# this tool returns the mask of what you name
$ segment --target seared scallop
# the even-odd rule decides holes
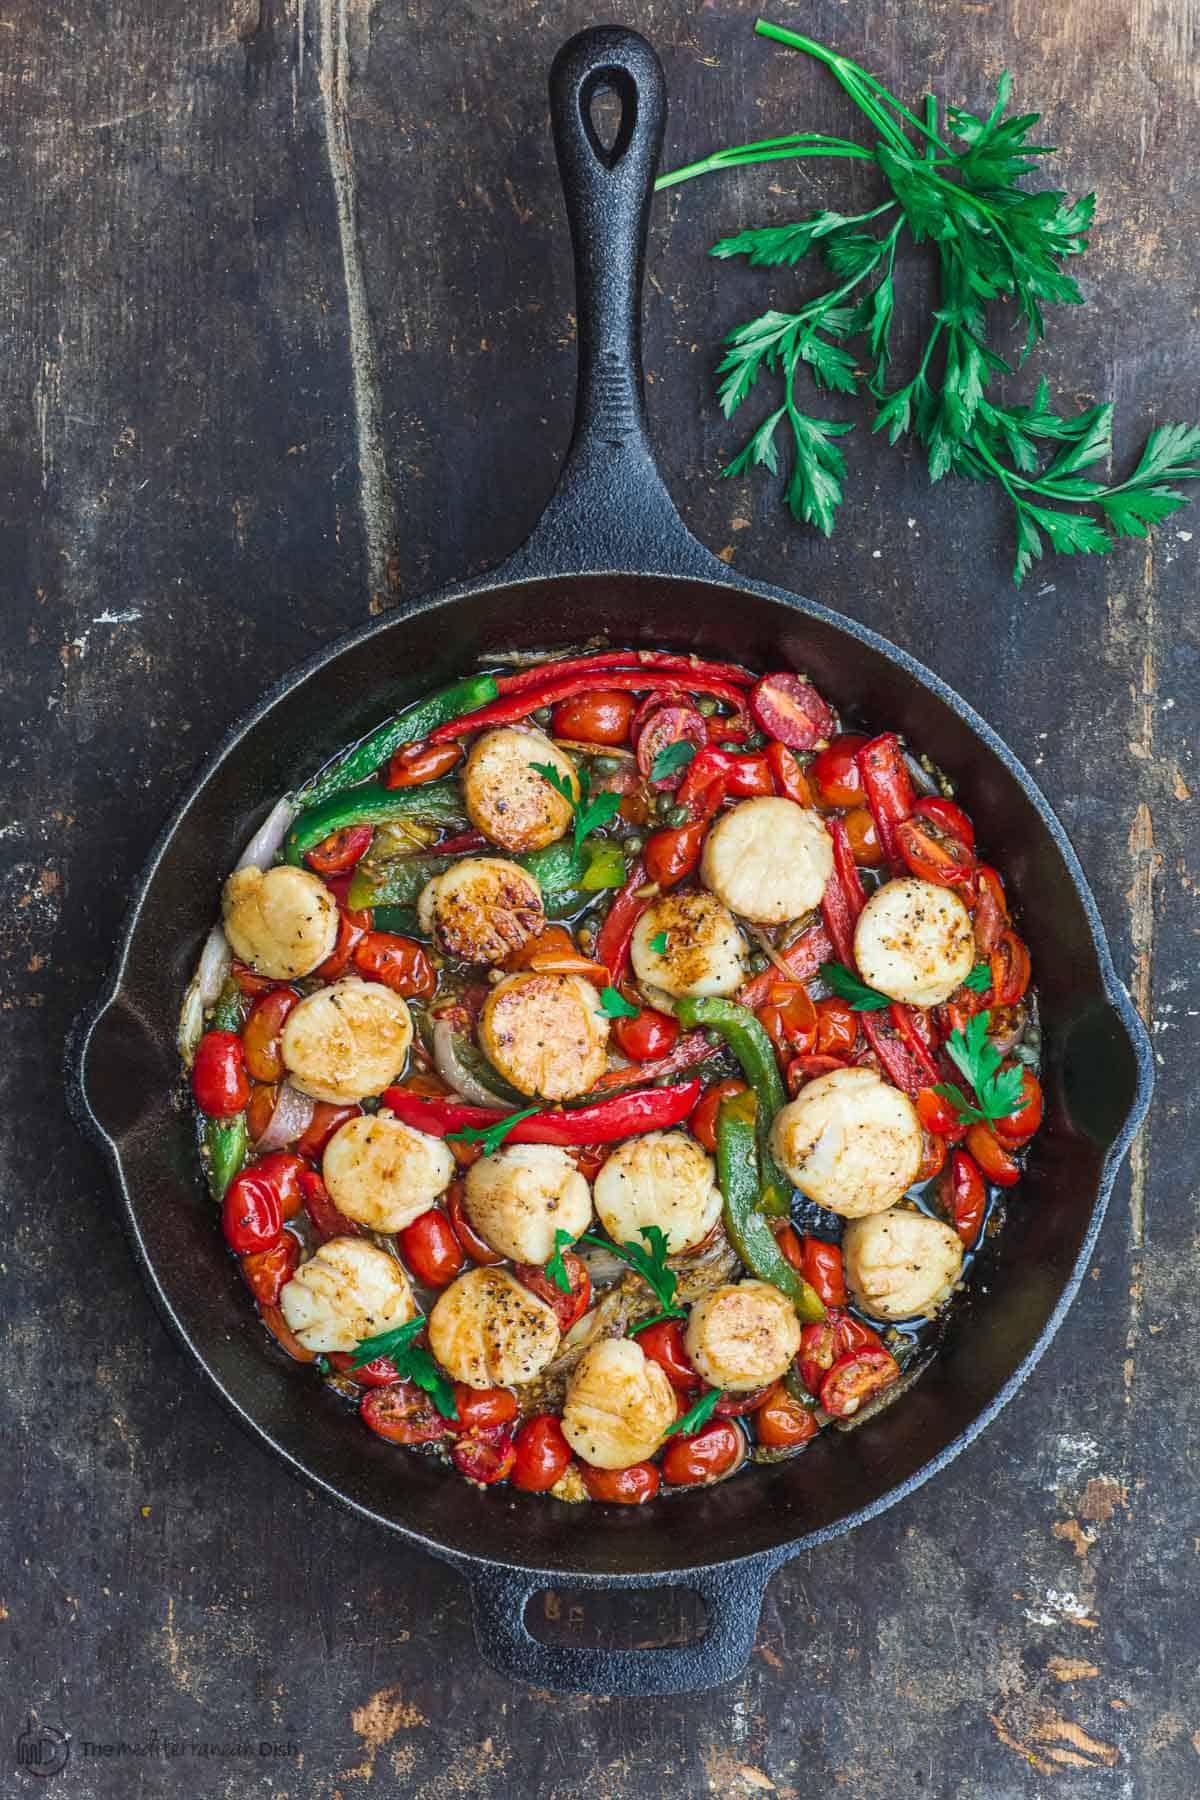
[[[772,1151],[799,1189],[810,1198],[847,1218],[883,1211],[894,1203],[916,1179],[923,1155],[922,1127],[915,1109],[908,1097],[867,1067],[836,1070],[804,1085],[797,1097],[777,1113],[771,1132]]]
[[[630,1241],[641,1245],[641,1228],[656,1225],[663,1231],[669,1252],[676,1255],[702,1242],[721,1216],[722,1197],[716,1183],[714,1161],[692,1137],[682,1132],[651,1132],[622,1142],[607,1159],[595,1179],[594,1194],[597,1213],[608,1235],[617,1243]]]
[[[512,1145],[471,1165],[464,1182],[463,1201],[470,1222],[495,1252],[519,1262],[543,1265],[555,1251],[557,1231],[564,1230],[574,1239],[586,1230],[592,1216],[592,1202],[587,1182],[565,1150],[549,1145]]]
[[[379,1093],[402,1071],[412,1039],[412,1022],[405,1000],[381,984],[349,976],[304,998],[287,1017],[281,1039],[283,1059],[293,1085],[317,1099],[333,1103],[355,1101]]]
[[[705,841],[701,865],[701,879],[734,914],[760,925],[779,924],[797,918],[819,905],[833,868],[832,839],[819,815],[785,798],[748,798],[717,818]]]
[[[855,955],[863,980],[894,1000],[927,1007],[944,1003],[971,971],[975,955],[972,921],[962,900],[954,890],[909,876],[887,882],[871,896],[859,917],[854,936]]]
[[[341,1237],[325,1242],[282,1289],[279,1304],[287,1323],[301,1343],[312,1352],[351,1352],[365,1339],[403,1325],[416,1315],[417,1309],[405,1271],[393,1257],[360,1237]]]
[[[479,1041],[485,1054],[496,1069],[522,1094],[554,1100],[568,1099],[588,1091],[605,1071],[609,1021],[601,1010],[596,989],[582,976],[526,972],[511,976],[492,988],[479,1019]]]
[[[843,1252],[847,1282],[856,1303],[867,1313],[890,1321],[918,1315],[930,1315],[948,1298],[963,1269],[963,1248],[959,1235],[943,1222],[907,1208],[897,1208],[851,1221],[843,1235]]]
[[[498,963],[543,928],[544,916],[539,882],[516,863],[502,858],[483,856],[458,861],[426,884],[417,902],[418,921],[445,954],[471,963]]]
[[[450,1183],[456,1167],[453,1155],[443,1140],[404,1124],[385,1112],[350,1119],[333,1134],[324,1150],[322,1174],[331,1198],[342,1213],[372,1230],[387,1233],[398,1231],[429,1208]]]
[[[551,765],[577,798],[579,790],[574,763],[544,734],[530,727],[514,726],[485,731],[472,746],[462,775],[466,809],[472,823],[494,843],[512,852],[528,852],[542,847],[562,837],[573,822],[573,805],[531,766],[535,764]]]
[[[764,1281],[748,1280],[716,1288],[693,1305],[685,1332],[686,1349],[693,1365],[710,1386],[747,1392],[782,1378],[800,1347],[801,1328],[793,1305],[779,1289]]]
[[[633,967],[639,982],[661,989],[673,997],[732,995],[742,982],[747,943],[725,905],[714,894],[698,891],[664,894],[650,904],[634,928],[631,950]]]
[[[429,1317],[428,1329],[431,1351],[453,1378],[475,1388],[516,1385],[533,1380],[555,1356],[561,1335],[553,1310],[506,1271],[482,1266],[460,1275],[440,1294]]]
[[[660,1446],[664,1435],[678,1416],[674,1392],[662,1368],[646,1356],[635,1340],[608,1338],[586,1350],[570,1376],[562,1418],[563,1433],[574,1452],[596,1468],[619,1469],[646,1459]]]
[[[285,980],[309,975],[332,953],[338,934],[339,915],[336,901],[322,880],[309,870],[283,864],[265,871],[250,865],[232,872],[225,884],[222,900],[224,929],[235,954],[259,973],[272,979]]]

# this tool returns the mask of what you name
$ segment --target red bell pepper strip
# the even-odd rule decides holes
[[[543,686],[547,680],[617,668],[688,674],[700,680],[714,679],[746,687],[753,685],[755,676],[738,665],[704,660],[684,654],[647,650],[616,650],[582,655],[540,664],[495,677],[498,695],[522,692]]]
[[[779,740],[773,740],[767,747],[765,755],[770,768],[776,793],[806,807],[812,807],[812,796],[806,776],[793,751]]]
[[[468,831],[444,839],[431,846],[427,855],[454,855],[471,853],[489,848],[489,841],[483,834],[476,831]]]
[[[671,1052],[658,1060],[624,1068],[612,1068],[595,1083],[591,1093],[599,1095],[676,1074],[718,1056],[724,1048],[723,1044],[709,1044],[705,1031],[698,1029],[687,1033],[680,1038]]]
[[[323,1243],[340,1236],[362,1235],[362,1227],[339,1211],[330,1196],[320,1175],[314,1171],[304,1171],[298,1177],[304,1205],[315,1234]]]
[[[886,1015],[879,1012],[862,1012],[860,1016],[860,1024],[885,1074],[893,1084],[914,1099],[919,1090],[930,1083],[929,1067],[935,1067],[913,1053],[911,1037],[903,1037],[890,1027],[892,1020],[885,1023]]]
[[[593,945],[595,958],[609,969],[613,985],[619,987],[628,961],[633,931],[638,919],[650,903],[649,897],[639,897],[639,891],[648,885],[648,876],[644,861],[639,858],[623,886],[615,895]]]
[[[901,874],[908,870],[900,852],[895,827],[911,816],[915,799],[910,777],[896,735],[885,733],[872,739],[858,751],[856,759],[880,843],[891,866]]]
[[[744,699],[743,690],[724,680],[662,673],[596,669],[586,673],[549,678],[544,685],[506,694],[472,713],[450,720],[429,734],[429,743],[445,742],[482,728],[520,722],[536,710],[590,691],[621,691],[675,694],[706,693],[740,710]]]
[[[697,1076],[671,1088],[641,1087],[573,1110],[544,1113],[521,1119],[506,1136],[504,1142],[567,1146],[614,1142],[632,1134],[672,1128],[687,1118],[699,1099],[702,1083]],[[468,1129],[484,1129],[499,1124],[503,1117],[492,1110],[392,1087],[384,1092],[381,1103],[405,1124],[438,1137]],[[646,1064],[637,1070],[639,1080],[644,1080]]]
[[[692,760],[677,795],[677,803],[689,806],[693,818],[708,817],[716,810],[725,794],[738,798],[771,795],[776,791],[770,764],[765,755],[724,750],[711,745],[697,752]]]
[[[836,950],[838,959],[850,969],[854,969],[853,939],[856,922],[867,901],[854,859],[848,834],[843,821],[836,817],[828,825],[833,844],[834,868],[823,895],[821,905],[827,932]]]
[[[826,927],[814,925],[802,932],[786,950],[778,953],[778,959],[786,968],[790,979],[805,982],[815,976],[822,962],[830,960],[836,948]],[[753,1010],[767,1001],[771,988],[780,982],[782,972],[775,964],[743,985],[736,995],[739,1003]]]

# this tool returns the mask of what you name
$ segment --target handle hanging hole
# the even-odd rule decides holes
[[[589,76],[580,93],[580,113],[585,135],[595,156],[609,171],[615,168],[629,147],[637,121],[637,87],[627,71],[615,66],[596,70]]]

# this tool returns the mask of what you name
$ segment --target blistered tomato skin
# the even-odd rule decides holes
[[[690,1436],[678,1435],[671,1440],[662,1458],[661,1467],[662,1478],[670,1485],[679,1487],[705,1485],[721,1478],[739,1461],[743,1451],[743,1441],[738,1428],[723,1421],[714,1420]]]
[[[549,1491],[564,1475],[572,1460],[572,1452],[563,1435],[559,1419],[554,1413],[542,1413],[527,1419],[515,1436],[515,1455],[511,1478],[513,1486],[524,1492],[541,1493]]]
[[[658,1468],[652,1463],[643,1461],[620,1469],[604,1469],[581,1464],[581,1472],[584,1485],[591,1499],[603,1503],[627,1505],[642,1505],[655,1497],[659,1490],[661,1477]]]
[[[220,1118],[234,1116],[246,1107],[250,1092],[242,1042],[237,1033],[228,1031],[207,1031],[201,1038],[197,1048],[191,1074],[192,1091],[198,1106],[207,1116]]]
[[[416,1280],[424,1285],[437,1288],[447,1286],[465,1267],[465,1255],[446,1214],[435,1208],[423,1212],[400,1231],[396,1240],[402,1259]]]
[[[236,1176],[229,1184],[222,1203],[222,1228],[229,1247],[240,1255],[269,1250],[278,1240],[283,1222],[279,1197],[272,1183],[257,1176],[252,1169]]]
[[[781,1386],[772,1390],[771,1395],[754,1415],[754,1428],[757,1441],[766,1448],[779,1449],[791,1449],[809,1441],[818,1434],[820,1428],[813,1410],[803,1405]]]
[[[611,746],[621,746],[627,742],[636,705],[633,696],[617,691],[597,691],[561,702],[555,707],[552,720],[553,735],[557,738]]]

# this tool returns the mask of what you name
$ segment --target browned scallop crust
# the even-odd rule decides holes
[[[495,844],[516,853],[539,849],[563,836],[573,821],[573,806],[531,766],[536,763],[551,764],[578,791],[573,763],[543,733],[526,727],[506,727],[483,733],[472,748],[463,775],[465,806],[472,823]]]
[[[522,1093],[558,1101],[585,1093],[605,1071],[609,1022],[600,1010],[596,988],[579,976],[529,972],[510,977],[492,990],[481,1013],[478,1036],[486,1056],[503,1076]]]
[[[518,865],[498,857],[483,857],[456,864],[429,883],[418,906],[423,925],[431,927],[440,948],[448,955],[471,963],[498,963],[542,929],[545,921],[538,882]]]

